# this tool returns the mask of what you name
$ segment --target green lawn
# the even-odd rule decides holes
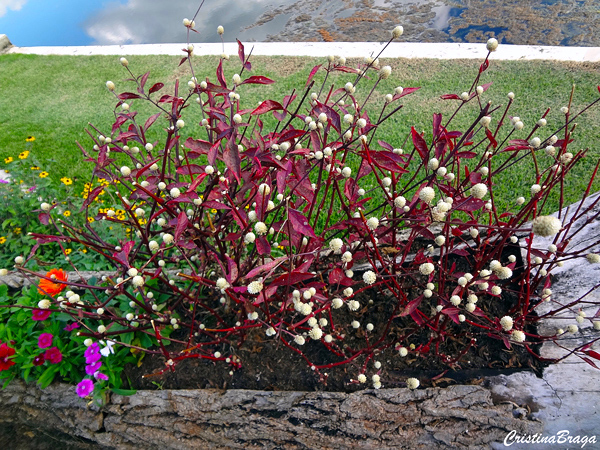
[[[92,142],[83,130],[91,123],[108,133],[114,117],[113,113],[116,102],[104,85],[107,80],[115,81],[118,91],[124,89],[128,75],[115,56],[43,56],[10,54],[0,56],[0,167],[4,167],[4,157],[16,157],[24,148],[26,136],[34,135],[36,139],[30,155],[56,180],[64,176],[75,178],[81,184],[90,178],[91,166],[84,162],[75,140],[90,148]],[[552,109],[548,117],[548,126],[538,134],[543,139],[561,126],[560,107],[567,104],[572,84],[577,85],[572,109],[575,113],[598,96],[597,84],[599,64],[581,64],[538,61],[534,62],[493,61],[493,54],[490,67],[483,75],[480,83],[495,82],[483,96],[496,104],[505,104],[509,90],[516,94],[514,115],[519,115],[525,124],[525,129],[514,137],[525,138],[533,125],[548,107]],[[457,60],[382,59],[382,64],[392,65],[392,76],[382,84],[373,97],[374,108],[371,117],[376,119],[384,95],[398,85],[422,88],[404,99],[405,107],[378,131],[377,137],[397,146],[402,146],[409,134],[411,125],[431,136],[431,118],[433,113],[440,112],[447,116],[454,110],[457,101],[441,101],[440,94],[460,93],[469,89],[482,61]],[[314,65],[327,62],[322,59],[291,57],[253,57],[253,72],[278,81],[270,86],[244,86],[241,91],[243,107],[252,108],[262,99],[271,98],[279,101],[295,87],[301,95],[308,74]],[[587,183],[585,174],[594,166],[600,153],[595,141],[600,134],[600,108],[595,108],[580,118],[572,151],[589,148],[588,156],[568,182],[569,200],[574,202]],[[185,93],[190,74],[187,64],[178,67],[179,57],[157,56],[130,56],[130,68],[138,75],[150,69],[149,85],[161,81],[167,85],[163,92],[171,92],[174,81],[179,78]],[[497,184],[507,199],[526,194],[534,181],[530,167],[522,165],[507,173]],[[195,68],[198,79],[209,77],[215,82],[216,57],[195,57]],[[475,105],[468,104],[455,121],[452,129],[464,130],[476,114]],[[197,137],[200,130],[191,123],[200,121],[200,115],[187,114],[185,131]],[[233,57],[225,65],[227,81],[240,67],[239,59]],[[351,74],[338,73],[328,79],[340,87],[355,77]],[[132,100],[132,108],[139,109],[141,117],[148,117],[150,110],[139,104]],[[372,81],[367,81],[359,90],[359,97],[369,91]],[[325,72],[319,72],[314,80],[322,81]],[[159,138],[160,127],[155,125],[154,131]],[[347,66],[356,65],[356,61],[349,60]]]

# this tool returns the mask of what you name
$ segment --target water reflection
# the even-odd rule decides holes
[[[404,41],[423,42],[481,42],[493,36],[505,43],[522,44],[600,46],[600,34],[596,33],[600,22],[600,9],[596,0],[301,0],[207,0],[196,21],[198,33],[192,33],[191,42],[219,42],[216,27],[222,24],[226,30],[225,39],[231,41],[237,37],[244,41],[386,41],[390,30],[399,23],[405,27]],[[11,0],[0,0],[0,32],[6,32],[16,45],[50,45],[127,44],[184,42],[186,38],[181,20],[195,13],[198,2],[189,0]],[[27,28],[27,33],[21,37],[22,28]]]

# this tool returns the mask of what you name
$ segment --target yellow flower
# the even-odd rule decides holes
[[[63,177],[62,179],[61,177],[61,182],[67,186],[72,184],[73,183],[72,179],[71,179],[67,177]]]
[[[26,159],[28,156],[30,152],[28,151],[24,151],[19,154],[19,159]]]
[[[40,167],[36,166],[31,166],[30,169],[33,170],[40,170]]]
[[[209,211],[213,214],[216,214],[217,213],[217,209],[214,208]]]
[[[4,159],[5,163],[8,164],[12,162],[13,160],[13,158],[12,157],[8,157]]]
[[[80,249],[81,252],[85,254],[86,252],[87,254],[87,248],[82,248],[84,249]]]
[[[72,250],[73,249],[67,248],[64,252],[67,256],[71,254]]]
[[[0,237],[0,245],[5,243],[7,239],[5,238],[7,237]]]
[[[63,215],[66,217],[68,217],[72,214],[71,213],[69,210],[65,210],[63,213]]]
[[[48,176],[49,174],[48,172],[44,171],[43,171],[39,173],[39,177],[42,178],[44,178]]]
[[[33,136],[29,136],[26,138],[26,142],[31,142],[35,141],[35,137]]]
[[[15,227],[13,230],[14,233],[18,235],[19,234],[21,234],[21,230],[22,231],[20,227]]]
[[[87,220],[90,224],[91,223],[95,221],[96,220],[92,217],[88,217]]]

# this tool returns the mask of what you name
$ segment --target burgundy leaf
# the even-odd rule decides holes
[[[195,164],[191,164],[187,165],[184,165],[177,168],[177,173],[183,175],[204,174],[205,174],[205,171],[203,167]]]
[[[497,143],[497,142],[490,130],[486,128],[485,131],[487,137],[491,144],[494,150],[495,149],[496,149],[498,144]]]
[[[391,151],[393,151],[393,146],[390,144],[384,141],[380,140],[377,140],[378,144],[385,149]]]
[[[308,220],[305,216],[298,211],[290,208],[289,211],[289,219],[294,230],[305,236],[316,238],[313,228],[309,225]]]
[[[442,117],[442,113],[434,113],[433,118],[433,136],[435,140],[438,136],[439,136],[441,128]]]
[[[296,271],[291,272],[293,273],[287,273],[280,276],[274,280],[271,284],[272,286],[293,285],[309,279],[314,278],[315,275],[311,273]]]
[[[112,129],[111,129],[113,134],[117,131],[119,127],[125,123],[128,119],[128,117],[124,115],[120,115],[115,121],[113,125],[112,124]]]
[[[274,83],[274,81],[266,77],[262,76],[252,76],[240,82],[240,85],[247,84],[260,84],[265,85]]]
[[[461,97],[456,94],[445,94],[440,97],[440,98],[444,100],[451,99],[457,100],[461,100]]]
[[[104,190],[104,186],[98,186],[92,190],[84,201],[81,208],[80,207],[80,212],[81,212]]]
[[[154,122],[160,117],[161,113],[159,112],[149,117],[146,121],[143,127],[144,131],[147,131]]]
[[[134,99],[143,98],[139,95],[134,93],[129,92],[125,92],[118,95],[119,100]]]
[[[241,179],[241,162],[238,147],[235,141],[235,136],[232,136],[228,141],[225,149],[223,152],[223,159],[228,169],[233,173],[238,183]]]
[[[238,44],[238,55],[240,59],[240,60],[243,64],[245,59],[244,45],[239,41],[241,40],[237,39],[236,40]]]
[[[411,129],[412,138],[415,148],[421,157],[423,161],[428,161],[428,156],[429,150],[426,143],[424,139],[416,130],[413,125]]]
[[[187,215],[185,211],[181,211],[177,219],[177,223],[174,236],[175,242],[178,242],[181,236],[186,229],[189,223]]]
[[[276,259],[253,269],[244,277],[247,279],[251,279],[260,274],[266,272],[270,271],[277,267],[289,258],[287,256],[276,258]]]
[[[143,74],[141,78],[140,83],[142,90],[142,92],[145,85],[150,74],[150,72],[149,71],[144,74]]]
[[[164,87],[164,84],[159,82],[157,83],[156,83],[150,88],[149,93],[150,94],[151,94],[158,91]]]
[[[38,218],[42,224],[47,225],[48,225],[50,216],[48,213],[40,213],[39,215],[38,213]]]
[[[330,285],[335,285],[350,286],[354,284],[353,280],[345,275],[345,273],[342,269],[338,267],[329,272],[328,280]]]
[[[393,102],[394,101],[407,95],[411,94],[420,89],[420,87],[407,87],[409,88],[404,88],[402,93],[400,94],[395,94],[393,98]]]
[[[126,266],[129,267],[129,262],[128,258],[131,251],[135,243],[134,241],[128,241],[121,246],[121,251],[113,253],[113,257],[120,262]]]
[[[305,86],[306,87],[309,85],[312,79],[317,72],[321,66],[321,64],[314,66],[309,75]]]
[[[399,315],[402,316],[406,316],[411,314],[417,309],[421,302],[423,298],[423,296],[422,295],[417,298],[409,302],[404,309]]]
[[[261,255],[269,255],[271,252],[271,247],[265,236],[258,236],[255,241],[256,245],[257,252]]]
[[[479,72],[480,74],[486,70],[489,66],[489,61],[486,57],[486,59],[481,65],[479,69]]]
[[[209,201],[204,201],[202,204],[205,208],[230,210],[232,208],[231,207],[221,202],[219,202],[212,200],[207,200]]]
[[[223,59],[220,59],[218,67],[216,72],[217,78],[222,88],[226,88],[226,83],[224,77],[222,63]]]
[[[197,141],[190,137],[185,141],[184,146],[194,152],[202,154],[207,154],[210,149],[212,145],[210,142],[198,139]]]
[[[284,110],[283,106],[279,103],[275,101],[271,100],[267,100],[263,102],[253,111],[252,111],[251,115],[260,115],[273,110]]]

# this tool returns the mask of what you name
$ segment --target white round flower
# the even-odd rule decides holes
[[[522,331],[518,330],[514,330],[511,335],[511,339],[516,342],[524,342],[526,338],[525,333]]]
[[[493,286],[491,289],[491,294],[494,295],[498,296],[499,295],[502,293],[502,288],[499,286]]]
[[[46,309],[50,308],[51,304],[50,300],[46,299],[45,299],[38,301],[38,308],[42,309]]]
[[[363,374],[359,374],[357,377],[357,381],[359,381],[359,383],[365,383],[367,379],[365,375]]]
[[[439,160],[436,158],[432,158],[428,161],[427,168],[430,170],[437,170],[439,166]]]
[[[541,144],[541,139],[538,137],[533,137],[529,142],[530,145],[534,148],[539,148]]]
[[[144,278],[141,276],[137,275],[133,277],[132,281],[131,281],[134,287],[139,287],[144,285]]]
[[[254,227],[255,232],[259,235],[264,235],[268,232],[266,224],[262,222],[257,222]]]
[[[341,173],[343,177],[348,178],[350,177],[352,172],[351,168],[347,167],[344,167]]]
[[[512,277],[513,273],[511,269],[507,267],[500,267],[493,271],[497,276],[500,279],[508,279]]]
[[[248,293],[253,294],[258,294],[263,288],[263,283],[259,281],[253,281],[248,285],[247,289]]]
[[[419,193],[419,198],[426,203],[431,203],[435,196],[435,192],[433,188],[428,186],[425,186]]]
[[[368,271],[363,274],[363,281],[367,284],[369,285],[374,284],[377,278],[376,274],[372,271]]]
[[[512,92],[509,92],[507,95],[507,97],[511,100],[513,100],[515,96],[516,95]]]
[[[343,294],[347,297],[349,297],[353,295],[353,289],[350,287],[348,287],[344,289]]]
[[[379,221],[376,217],[372,217],[368,219],[366,223],[368,228],[371,230],[375,230],[379,225]]]
[[[158,250],[159,246],[159,245],[156,241],[152,240],[148,242],[148,244],[150,251],[154,252],[154,251]]]
[[[121,174],[124,176],[129,176],[131,174],[131,170],[130,168],[126,166],[122,166],[120,169]]]
[[[553,216],[539,216],[533,220],[532,225],[532,232],[536,235],[540,236],[545,237],[551,236],[557,234],[561,230],[562,226],[561,221],[557,218]]]
[[[318,327],[313,327],[308,333],[309,337],[314,340],[319,340],[321,339],[323,335],[323,331]]]
[[[356,300],[351,300],[347,302],[349,310],[353,311],[357,311],[360,307],[360,303]]]
[[[408,349],[404,347],[400,347],[398,350],[401,357],[406,357],[408,354]]]
[[[439,246],[445,245],[444,244],[446,240],[444,236],[442,235],[440,235],[435,238],[435,243]]]
[[[216,283],[216,287],[223,290],[223,289],[227,289],[230,286],[226,279],[222,277],[221,277],[217,279]]]
[[[518,121],[514,123],[514,129],[518,131],[523,129],[524,127],[524,123],[522,121]]]
[[[392,31],[392,36],[395,40],[396,39],[402,35],[404,30],[402,26],[396,26]]]
[[[298,345],[304,345],[305,343],[305,338],[302,336],[298,335],[294,337],[294,342]]]
[[[414,378],[408,378],[407,381],[407,387],[412,390],[416,389],[419,387],[420,383],[418,379]]]
[[[590,253],[586,255],[586,258],[590,263],[595,264],[600,263],[600,254]]]
[[[41,203],[40,208],[44,211],[49,211],[51,207],[51,205],[45,202],[43,203]]]
[[[500,324],[502,327],[504,331],[508,331],[512,329],[513,325],[513,319],[509,316],[505,316],[500,319]]]
[[[246,234],[244,238],[245,243],[254,243],[256,238],[255,234],[252,232],[250,232]]]
[[[476,307],[474,303],[467,303],[467,305],[465,307],[466,310],[471,313],[476,309]]]
[[[379,78],[382,79],[388,79],[391,74],[392,70],[390,66],[385,66],[381,68],[379,72]]]
[[[207,165],[205,168],[205,173],[208,175],[212,175],[215,171],[214,167],[210,165]]]
[[[391,186],[392,182],[391,178],[387,177],[385,177],[382,179],[382,183],[384,187],[388,187]]]
[[[337,297],[332,300],[332,306],[334,309],[338,309],[342,307],[343,305],[343,300],[340,298]]]
[[[429,263],[424,263],[419,266],[419,272],[424,275],[428,275],[432,273],[435,269],[435,266],[431,263],[427,262]]]
[[[345,251],[341,258],[342,262],[347,263],[351,262],[352,260],[352,253],[348,251]]]
[[[338,238],[333,238],[330,242],[329,246],[331,250],[333,250],[335,254],[337,254],[341,253],[341,249],[343,245],[343,243],[342,239]]]
[[[487,42],[486,46],[487,50],[491,52],[496,51],[496,48],[497,50],[499,44],[496,38],[490,38]]]
[[[164,243],[168,245],[172,243],[174,239],[174,236],[168,233],[165,233],[162,237]]]
[[[461,298],[457,295],[452,295],[450,299],[450,301],[454,306],[458,306],[461,302]]]
[[[405,197],[401,196],[399,196],[394,199],[394,203],[395,207],[400,208],[404,208],[405,204],[406,206],[406,201]]]
[[[115,84],[111,81],[107,81],[106,84],[107,88],[111,91],[114,91],[115,89]]]
[[[22,256],[19,256],[15,257],[14,261],[16,265],[22,265],[24,262],[24,257]]]
[[[470,190],[471,194],[474,198],[481,199],[487,194],[488,190],[487,186],[483,183],[478,183],[474,185],[473,185]]]

